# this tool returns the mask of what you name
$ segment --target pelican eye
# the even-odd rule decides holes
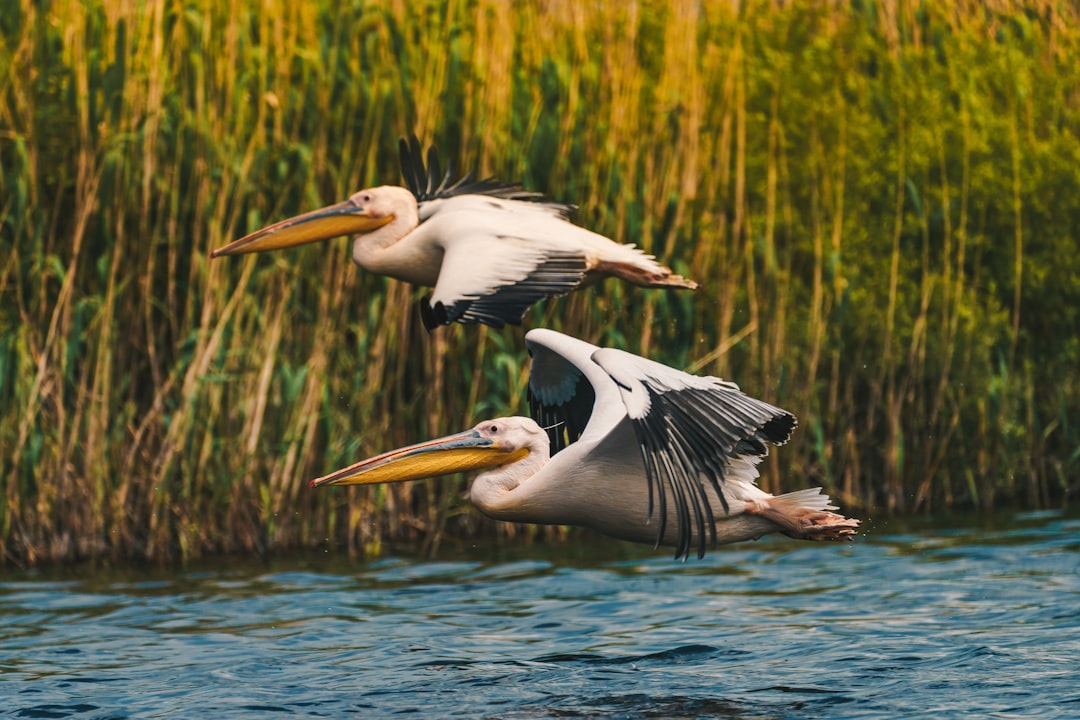
[[[492,434],[497,434],[499,429],[497,425],[493,424],[489,426],[488,431]]]

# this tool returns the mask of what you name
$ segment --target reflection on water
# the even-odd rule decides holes
[[[1080,520],[1052,512],[948,528],[878,524],[867,537],[843,546],[769,540],[720,549],[700,561],[678,562],[643,549],[582,536],[576,545],[528,546],[491,551],[471,547],[436,563],[394,558],[361,566],[325,554],[266,563],[249,561],[177,571],[100,570],[12,572],[0,577],[0,697],[9,716],[27,718],[238,717],[299,716],[557,718],[1039,717],[1080,717],[1080,686],[1075,679],[1080,646]]]

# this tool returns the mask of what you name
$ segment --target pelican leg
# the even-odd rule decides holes
[[[784,534],[796,539],[817,540],[852,540],[861,521],[842,516],[822,507],[808,507],[802,503],[807,491],[801,491],[778,496],[748,501],[745,506],[746,513],[760,516],[778,525]]]
[[[642,287],[659,288],[680,288],[694,290],[698,288],[698,283],[673,273],[668,268],[663,268],[663,272],[651,271],[625,262],[607,261],[598,261],[592,271],[602,276],[610,275]]]

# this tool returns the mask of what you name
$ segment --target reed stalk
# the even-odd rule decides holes
[[[1080,453],[1080,256],[1075,233],[1080,224],[1080,20],[1072,3],[1044,0],[766,3],[623,2],[286,3],[19,2],[0,9],[0,551],[5,562],[29,563],[90,557],[188,558],[208,553],[338,545],[358,554],[383,552],[391,542],[439,544],[475,534],[502,541],[557,531],[495,525],[462,508],[460,481],[308,493],[305,480],[384,449],[464,427],[485,416],[523,412],[527,365],[521,333],[454,326],[428,336],[412,311],[419,290],[353,268],[345,239],[268,256],[208,260],[208,251],[273,220],[342,198],[361,186],[398,182],[395,140],[414,131],[466,170],[523,180],[530,188],[580,206],[578,222],[621,241],[636,243],[702,284],[697,294],[644,291],[610,282],[532,310],[525,321],[740,382],[745,390],[798,413],[802,430],[764,466],[767,489],[822,484],[856,514],[935,512],[971,507],[1052,507],[1076,492]]]

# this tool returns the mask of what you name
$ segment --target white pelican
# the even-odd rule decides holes
[[[400,141],[402,171],[408,188],[384,186],[360,190],[345,201],[272,224],[212,252],[211,257],[278,249],[353,234],[353,261],[366,270],[435,289],[419,306],[426,329],[453,322],[481,323],[501,328],[505,323],[518,324],[529,307],[540,300],[570,292],[593,278],[614,276],[643,287],[696,289],[697,284],[676,274],[633,245],[622,245],[568,221],[574,206],[531,200],[537,196],[516,185],[489,180],[473,181],[471,174],[452,184],[450,169],[440,181],[437,154],[432,147],[425,167],[418,138],[413,135],[412,142]]]
[[[793,414],[743,394],[735,384],[717,378],[694,376],[620,350],[604,349],[550,330],[534,329],[525,336],[532,358],[528,387],[532,418],[511,417],[485,421],[465,432],[391,451],[311,481],[311,486],[382,483],[425,478],[486,467],[470,487],[469,499],[484,514],[503,521],[583,526],[619,539],[675,546],[677,557],[686,557],[694,546],[701,557],[707,545],[741,541],[776,532],[803,539],[851,539],[860,522],[831,512],[836,509],[818,487],[775,496],[756,487],[757,465],[768,452],[767,444],[784,444],[797,424]]]

